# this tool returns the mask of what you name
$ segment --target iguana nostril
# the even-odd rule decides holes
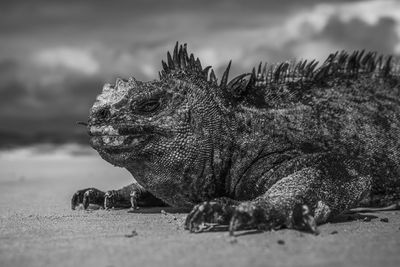
[[[107,107],[100,109],[97,113],[99,118],[101,119],[105,119],[109,117],[111,114],[111,113],[108,107]]]

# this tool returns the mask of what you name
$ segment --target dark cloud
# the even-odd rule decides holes
[[[375,51],[379,53],[387,55],[392,54],[396,54],[396,47],[400,41],[396,28],[398,25],[394,19],[389,17],[382,17],[374,24],[370,24],[358,18],[354,18],[345,22],[337,16],[333,16],[328,19],[326,26],[321,31],[316,31],[311,34],[294,39],[289,41],[280,47],[260,46],[250,53],[255,56],[255,63],[257,55],[269,62],[279,62],[291,59],[305,58],[302,52],[307,49],[307,54],[313,54],[313,57],[320,61],[325,60],[329,54],[337,51],[344,50],[350,52],[364,49],[368,51]],[[309,25],[304,25],[304,27],[309,27]]]
[[[20,100],[27,94],[26,86],[17,78],[17,76],[19,66],[16,61],[10,59],[6,59],[0,62],[0,113],[3,116],[11,114],[16,107],[21,108]]]
[[[21,98],[25,95],[26,95],[26,89],[24,85],[18,81],[14,80],[0,85],[0,112],[2,111],[4,115],[4,109],[6,109],[18,103]]]
[[[0,80],[3,84],[10,80],[15,79],[18,69],[18,64],[15,60],[11,59],[2,59],[4,60],[0,60]],[[4,86],[5,85],[1,86],[4,87]]]
[[[8,116],[6,117],[33,118],[45,119],[69,115],[78,116],[82,119],[86,118],[88,111],[93,103],[97,94],[101,92],[103,81],[95,77],[76,77],[70,76],[56,84],[38,87],[27,86],[18,81],[11,82],[0,87],[0,117]],[[34,86],[40,86],[38,83]],[[29,105],[29,102],[34,103]]]
[[[25,84],[19,80],[10,80],[6,83],[0,84],[0,120],[2,123],[0,126],[0,147],[31,144],[37,142],[49,142],[53,143],[74,142],[87,143],[87,138],[85,129],[76,125],[76,121],[85,121],[97,94],[101,92],[102,85],[103,81],[96,76],[91,76],[69,75],[62,80],[56,83],[42,86],[38,83],[33,83]]]
[[[11,73],[15,72],[18,66],[17,62],[11,59],[5,59],[1,61],[0,62],[0,75],[3,75],[1,77],[9,75]]]
[[[316,40],[326,40],[337,45],[338,49],[342,48],[348,50],[366,49],[386,54],[393,54],[395,51],[395,46],[400,42],[396,32],[396,22],[393,18],[387,17],[383,17],[375,24],[371,25],[359,19],[355,18],[347,22],[342,21],[337,17],[335,16],[330,19],[328,23],[321,33],[317,34],[314,38]]]
[[[140,32],[140,27],[150,35],[152,31],[157,30],[168,25],[167,21],[176,20],[180,23],[180,27],[187,25],[191,26],[191,20],[197,20],[209,30],[214,31],[239,27],[247,27],[256,26],[254,18],[260,16],[266,17],[278,15],[287,11],[299,8],[306,8],[316,3],[331,2],[340,2],[332,0],[320,1],[316,0],[296,1],[274,1],[254,0],[250,2],[246,0],[223,0],[219,1],[209,0],[171,0],[167,1],[151,0],[123,0],[109,1],[97,0],[93,1],[89,0],[57,1],[46,0],[24,1],[20,0],[6,1],[2,0],[0,4],[0,34],[7,36],[17,36],[24,34],[33,38],[44,38],[52,33],[53,41],[63,37],[71,37],[71,32],[75,38],[109,39],[118,38],[124,31],[127,35]],[[172,33],[174,28],[169,29]]]

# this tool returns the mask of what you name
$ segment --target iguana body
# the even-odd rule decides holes
[[[252,73],[240,75],[228,83],[229,65],[219,85],[212,69],[201,67],[200,61],[186,52],[186,47],[177,45],[172,56],[168,53],[168,63],[164,62],[159,81],[141,82],[131,78],[127,82],[117,78],[116,85],[106,85],[91,110],[88,123],[91,144],[104,159],[115,165],[126,168],[138,182],[116,194],[127,200],[131,192],[139,192],[133,199],[140,199],[140,192],[149,192],[169,205],[180,207],[194,207],[186,222],[187,228],[195,232],[205,222],[225,224],[230,223],[230,229],[262,227],[267,228],[284,226],[314,230],[314,223],[322,223],[362,202],[369,205],[386,205],[400,199],[400,86],[391,59],[378,58],[375,53],[332,54],[319,69],[316,62],[285,63],[253,69]],[[73,208],[80,202],[99,203],[112,197],[92,188],[91,193],[86,190],[77,191],[72,201]]]

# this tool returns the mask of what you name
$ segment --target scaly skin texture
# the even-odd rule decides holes
[[[204,223],[229,224],[230,230],[259,228],[266,229],[288,227],[316,232],[316,225],[358,205],[384,206],[400,199],[400,98],[399,79],[396,75],[396,65],[388,58],[379,57],[374,53],[355,52],[350,55],[344,52],[333,54],[318,68],[315,61],[260,66],[251,73],[240,75],[228,82],[230,62],[219,84],[210,67],[203,69],[199,60],[188,54],[185,47],[177,44],[172,57],[169,53],[158,80],[143,82],[131,78],[127,81],[117,79],[115,85],[106,84],[91,110],[87,125],[92,145],[106,161],[128,170],[137,181],[129,190],[120,190],[120,199],[127,199],[136,192],[147,192],[171,206],[193,208],[186,221],[186,228],[194,232],[203,230]],[[82,202],[80,196],[71,202],[73,207]],[[87,191],[77,191],[79,196]]]

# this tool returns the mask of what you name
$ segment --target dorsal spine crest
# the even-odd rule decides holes
[[[398,64],[393,62],[392,56],[385,57],[374,52],[356,51],[350,54],[345,51],[338,51],[329,55],[325,61],[321,64],[315,60],[303,60],[295,61],[295,60],[272,64],[264,63],[260,62],[257,67],[253,68],[251,73],[246,73],[238,75],[228,82],[230,68],[232,61],[229,62],[222,76],[219,85],[218,80],[212,67],[208,66],[203,69],[199,58],[195,58],[193,54],[188,54],[186,44],[181,45],[177,42],[172,53],[167,52],[167,62],[162,61],[162,69],[159,73],[160,79],[181,73],[205,80],[211,85],[215,86],[228,93],[229,97],[238,98],[250,92],[252,88],[266,88],[269,86],[276,86],[288,84],[319,84],[336,79],[340,81],[355,79],[361,75],[368,75],[374,78],[384,77],[397,75],[396,70],[400,68]]]

